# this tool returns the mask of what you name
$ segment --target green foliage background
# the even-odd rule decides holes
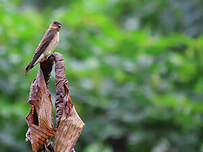
[[[85,152],[203,152],[203,34],[203,2],[199,0],[182,0],[178,1],[172,0],[74,0],[62,1],[46,0],[42,1],[20,0],[0,0],[0,146],[0,152],[14,152],[31,151],[30,145],[24,141],[27,128],[25,118],[28,113],[30,106],[27,102],[30,84],[35,77],[39,66],[30,71],[26,77],[24,73],[24,69],[32,57],[34,51],[51,21],[57,20],[63,23],[63,27],[60,37],[60,43],[56,50],[64,55],[66,66],[66,74],[69,81],[73,101],[79,114],[86,124],[77,144],[76,151]],[[50,85],[54,102],[54,72]]]

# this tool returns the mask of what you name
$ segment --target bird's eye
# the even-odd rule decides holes
[[[59,24],[58,23],[58,27],[61,28],[61,25]]]

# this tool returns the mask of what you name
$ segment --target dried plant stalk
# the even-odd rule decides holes
[[[55,61],[55,72],[56,74],[55,79],[56,99],[56,104],[55,102],[56,108],[56,126],[58,127],[56,132],[55,139],[54,148],[55,152],[69,152],[73,151],[73,148],[81,132],[84,125],[83,121],[80,118],[77,113],[73,104],[72,105],[72,100],[70,96],[69,97],[69,92],[68,85],[67,87],[68,82],[66,79],[65,71],[65,67],[64,60],[61,54],[57,53],[54,53]]]
[[[38,152],[40,148],[43,144],[44,149],[48,149],[53,152],[74,152],[74,146],[81,132],[84,125],[83,121],[80,118],[76,111],[71,98],[69,95],[68,82],[66,79],[65,70],[65,64],[62,55],[58,53],[55,53],[49,57],[48,60],[40,64],[40,68],[38,74],[36,78],[31,85],[31,89],[28,102],[32,105],[30,112],[26,118],[29,128],[26,134],[26,140],[29,140],[31,142],[33,151]],[[56,108],[56,133],[54,132],[53,123],[53,109],[51,100],[51,96],[48,89],[48,85],[51,74],[52,67],[55,60],[55,72],[56,76],[55,78],[56,100],[55,104]],[[51,137],[55,135],[54,148],[52,146],[47,140]]]
[[[70,114],[66,113],[69,111],[69,108],[64,109],[63,115],[62,115],[59,126],[56,133],[55,138],[54,148],[55,152],[70,152],[72,151],[74,146],[75,146],[77,140],[80,135],[81,132],[84,125],[83,121],[81,120],[76,111],[73,105],[72,106],[72,107],[69,113]]]
[[[53,115],[52,117],[53,110],[52,103],[50,99],[49,95],[42,71],[43,70],[39,69],[38,74],[36,80],[32,83],[31,88],[29,99],[28,102],[33,105],[29,114],[26,118],[29,128],[29,129],[26,135],[26,139],[31,141],[33,152],[37,152],[43,143],[52,136],[54,136],[53,119]],[[35,113],[36,110],[36,115]]]
[[[47,60],[41,63],[40,62],[40,67],[42,70],[44,77],[47,87],[48,89],[48,85],[51,74],[52,69],[54,62],[54,57],[52,54]]]

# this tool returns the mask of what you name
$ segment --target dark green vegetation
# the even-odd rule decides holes
[[[14,152],[31,151],[30,145],[24,142],[27,127],[25,119],[30,107],[27,103],[30,85],[38,70],[38,66],[31,70],[25,78],[24,70],[50,22],[56,19],[64,24],[61,34],[61,41],[56,50],[64,55],[66,65],[66,72],[70,87],[72,98],[78,112],[86,124],[75,150],[82,152],[198,152],[203,151],[203,37],[203,4],[201,0],[182,0],[178,1],[172,0],[85,0],[54,1],[44,0],[30,1],[20,0],[9,1],[0,0],[0,152]],[[54,81],[52,77],[50,88],[54,102]]]

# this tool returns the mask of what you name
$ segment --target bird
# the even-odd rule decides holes
[[[41,63],[47,60],[49,56],[53,53],[53,51],[56,47],[59,41],[59,31],[61,30],[62,26],[62,24],[61,23],[57,21],[53,21],[50,25],[48,29],[45,33],[43,37],[35,51],[34,55],[31,61],[28,65],[25,70],[25,74],[31,70],[36,64]]]

